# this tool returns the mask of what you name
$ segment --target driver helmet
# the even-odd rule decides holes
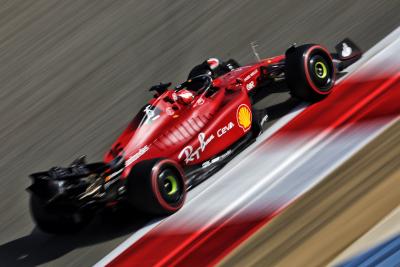
[[[206,61],[211,70],[213,71],[219,67],[220,63],[220,61],[216,58],[210,58]]]
[[[194,99],[195,98],[194,94],[190,91],[186,89],[182,89],[182,90],[177,91],[173,97],[177,99],[173,99],[179,103],[187,105],[191,103]]]

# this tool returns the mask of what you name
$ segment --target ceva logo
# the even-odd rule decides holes
[[[229,122],[228,125],[225,126],[221,128],[217,131],[217,136],[220,137],[226,133],[234,127],[234,123],[233,122]]]

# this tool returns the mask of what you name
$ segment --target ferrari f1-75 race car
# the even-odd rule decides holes
[[[182,207],[188,190],[214,173],[247,146],[253,142],[262,131],[262,125],[268,114],[261,115],[253,108],[255,91],[268,90],[274,85],[279,84],[287,87],[293,97],[310,102],[319,101],[331,93],[334,87],[336,74],[361,57],[361,51],[348,38],[336,45],[336,53],[329,53],[323,46],[312,44],[297,46],[293,45],[282,55],[261,60],[251,65],[241,66],[234,60],[222,62],[216,59],[210,59],[192,68],[187,81],[171,89],[171,83],[161,84],[151,87],[154,97],[139,112],[105,155],[103,162],[87,164],[84,157],[80,157],[67,167],[54,167],[47,171],[30,174],[33,182],[29,188],[31,213],[36,223],[41,230],[52,233],[72,232],[80,229],[89,222],[96,212],[107,207],[127,203],[134,209],[156,215],[165,215],[174,213]]]

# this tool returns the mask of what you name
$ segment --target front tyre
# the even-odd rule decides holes
[[[52,234],[65,234],[74,233],[79,231],[88,224],[91,218],[89,214],[78,213],[76,212],[68,214],[63,214],[49,211],[46,207],[45,201],[34,195],[30,195],[30,210],[32,217],[36,224],[38,228],[44,232]]]
[[[286,71],[285,69],[286,80],[292,95],[303,100],[312,102],[320,100],[330,94],[335,82],[335,71],[331,56],[326,49],[318,45],[308,44],[297,47],[291,47],[286,52],[285,59]]]
[[[166,215],[174,213],[183,206],[186,196],[186,182],[184,174],[179,165],[174,161],[167,159],[155,159],[151,160],[147,160],[137,163],[132,169],[127,181],[128,197],[129,202],[137,209],[155,215]]]

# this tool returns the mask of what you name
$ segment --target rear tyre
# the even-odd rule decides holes
[[[186,183],[184,174],[179,165],[174,161],[167,159],[155,159],[151,160],[147,160],[137,163],[132,169],[127,181],[128,197],[129,202],[137,209],[150,214],[159,215],[166,215],[171,214],[177,211],[183,206],[186,196]]]
[[[287,50],[285,62],[286,68],[285,72],[286,80],[292,95],[303,100],[312,102],[321,100],[322,99],[331,93],[333,87],[335,82],[335,71],[331,56],[326,49],[318,45],[308,44],[297,47],[292,47]]]
[[[64,214],[52,212],[47,209],[44,201],[35,195],[31,195],[30,200],[30,209],[32,217],[36,224],[38,228],[44,232],[52,234],[66,234],[78,232],[82,229],[89,223],[92,216],[88,214],[80,213],[75,212],[70,214]]]

